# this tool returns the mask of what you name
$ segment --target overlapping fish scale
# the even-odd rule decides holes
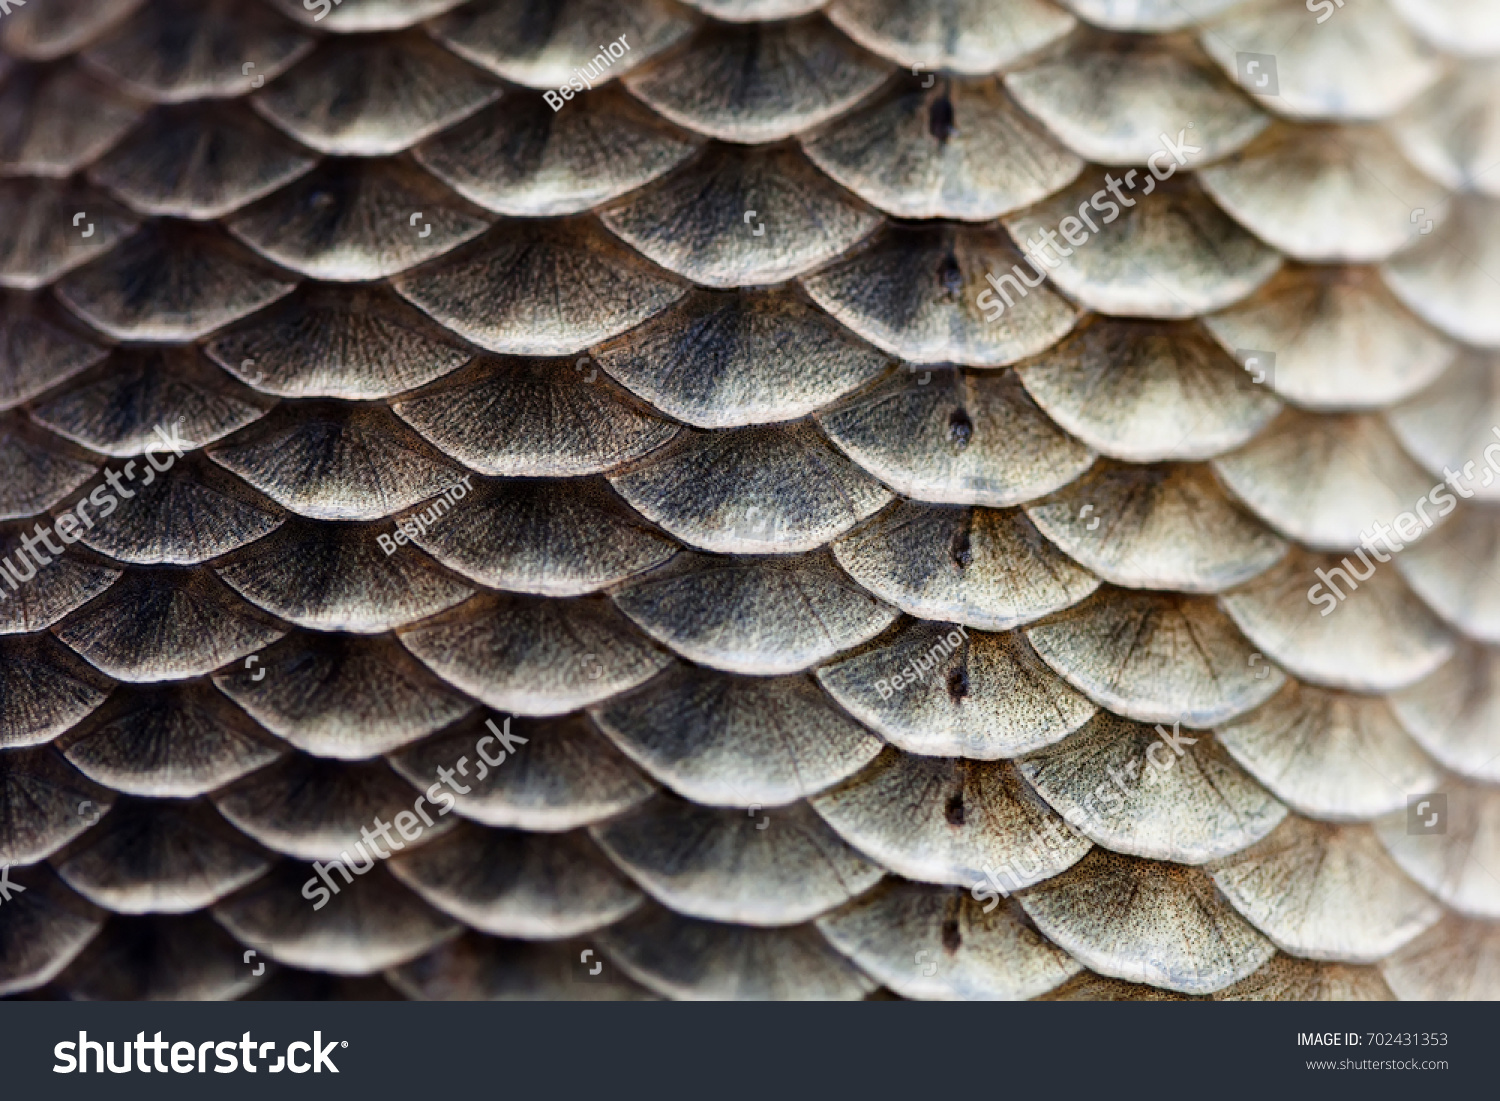
[[[995,78],[922,80],[902,77],[874,101],[800,139],[804,150],[825,173],[886,213],[903,218],[943,218],[974,222],[987,221],[1041,199],[1071,182],[1082,168],[1082,160],[1055,142],[1021,111]]]
[[[227,220],[232,234],[268,259],[302,275],[324,281],[367,282],[387,277],[432,260],[485,232],[489,215],[469,206],[422,170],[391,160],[329,160],[302,178]]]
[[[1253,0],[1232,7],[1202,30],[1200,40],[1205,51],[1267,109],[1298,120],[1382,120],[1402,108],[1442,76],[1443,56],[1421,40],[1395,13],[1387,0],[1339,9],[1336,18],[1309,17],[1307,5],[1291,0]],[[1258,55],[1260,64],[1252,69],[1246,54]]]
[[[81,553],[72,553],[52,560],[50,566],[37,576],[34,583],[18,590],[0,608],[0,635],[24,636],[50,628],[106,590],[121,576],[121,571]],[[28,561],[22,554],[27,539],[35,539],[35,531],[29,532],[23,526],[13,528],[0,536],[0,555],[7,561]]]
[[[1496,307],[1500,297],[1493,280],[1485,274],[1500,253],[1500,218],[1496,218],[1500,203],[1487,196],[1469,193],[1457,197],[1445,222],[1382,265],[1381,276],[1400,300],[1435,328],[1454,339],[1486,349],[1500,347],[1500,328]],[[1420,234],[1426,227],[1424,215],[1414,212]]]
[[[606,961],[587,938],[568,941],[531,941],[491,936],[469,931],[430,952],[384,974],[399,995],[416,1000],[530,1000],[617,1001],[654,1000],[658,997]]]
[[[60,4],[33,7],[28,11],[21,11],[19,5],[0,33],[0,45],[8,55],[42,61],[51,61],[75,52],[107,32],[141,5],[141,0],[64,0]]]
[[[1425,679],[1389,698],[1390,707],[1409,734],[1442,766],[1475,782],[1500,783],[1500,739],[1489,717],[1494,698],[1491,687],[1491,670],[1500,656],[1494,646],[1471,644],[1462,647],[1452,660]]]
[[[819,690],[807,676],[766,677],[725,674],[679,661],[634,692],[622,694],[590,710],[594,722],[622,752],[664,786],[701,806],[778,807],[815,794],[852,776],[883,749],[882,740]]]
[[[1442,906],[1397,869],[1368,827],[1316,825],[1294,815],[1254,847],[1218,862],[1212,873],[1215,882],[1239,912],[1251,920],[1285,951],[1302,957],[1350,963],[1375,963],[1405,945],[1442,917]]]
[[[66,178],[87,166],[117,143],[142,115],[146,105],[112,89],[70,60],[57,65],[20,65],[5,73],[0,98],[0,175]]]
[[[1496,83],[1500,73],[1493,62],[1472,62],[1459,67],[1387,124],[1391,135],[1411,162],[1434,179],[1453,190],[1473,190],[1493,197],[1500,188],[1500,180],[1490,171],[1496,161],[1497,115],[1500,111],[1500,98]]]
[[[715,143],[674,173],[602,209],[598,215],[608,229],[656,263],[701,286],[727,288],[780,283],[808,271],[847,251],[879,226],[882,219],[834,185],[795,147],[749,148]]]
[[[287,750],[268,734],[262,725],[205,680],[151,687],[120,686],[85,721],[77,723],[58,744],[67,760],[91,779],[120,793],[148,798],[191,798],[205,795],[273,762]]]
[[[509,89],[502,101],[419,145],[412,153],[416,160],[469,200],[500,214],[522,217],[582,213],[650,182],[694,154],[703,141],[665,121],[612,84],[575,103],[566,115],[557,114],[540,95]]]
[[[473,68],[415,32],[327,39],[287,73],[250,98],[251,105],[269,121],[305,145],[332,156],[379,157],[397,154],[498,99],[502,91]]]
[[[1042,661],[1022,632],[969,632],[958,625],[907,619],[868,646],[826,664],[816,673],[825,690],[848,712],[894,746],[914,755],[992,760],[1016,757],[1064,738],[1090,720],[1098,707]]]
[[[68,997],[86,1000],[224,1000],[252,995],[273,974],[268,966],[256,977],[257,965],[245,965],[241,944],[203,912],[185,915],[112,916],[65,973],[58,978],[57,985]]]
[[[1251,713],[1215,728],[1219,743],[1269,790],[1303,817],[1330,822],[1366,822],[1404,806],[1408,793],[1432,789],[1441,779],[1437,764],[1407,732],[1413,721],[1398,719],[1395,702],[1408,695],[1402,692],[1390,697],[1326,690],[1289,679],[1276,696]]]
[[[271,6],[307,26],[334,34],[348,34],[400,29],[440,15],[458,5],[462,0],[342,0],[340,4],[321,5],[316,1],[310,6],[297,0],[269,0]]]
[[[649,895],[678,913],[703,919],[759,927],[783,927],[809,921],[861,895],[883,877],[883,869],[843,840],[803,801],[768,810],[707,808],[663,795],[624,816],[592,827],[593,840]]]
[[[194,450],[131,519],[90,532],[1,638],[0,781],[51,808],[41,819],[0,815],[0,845],[32,902],[0,915],[0,942],[29,945],[0,975],[0,993],[54,988],[82,997],[388,996],[449,997],[864,997],[881,984],[910,997],[1390,996],[1350,960],[1377,963],[1398,996],[1491,996],[1498,895],[1462,846],[1495,846],[1482,578],[1461,598],[1442,559],[1481,545],[1489,516],[1476,502],[1401,559],[1324,623],[1302,596],[1318,565],[1301,547],[1351,547],[1348,531],[1314,536],[1278,485],[1272,392],[1296,406],[1299,444],[1407,398],[1393,434],[1423,467],[1450,453],[1455,397],[1427,398],[1458,342],[1492,347],[1488,199],[1448,200],[1444,189],[1492,190],[1462,154],[1491,101],[1479,75],[1447,116],[1424,99],[1446,52],[1489,53],[1485,12],[1407,0],[1339,10],[1325,29],[1302,6],[1102,0],[956,0],[916,13],[896,0],[696,5],[567,3],[517,36],[523,4],[344,0],[322,17],[291,1],[190,9],[204,47],[175,59],[154,44],[169,8],[78,0],[65,21],[11,16],[0,43],[23,62],[0,78],[0,167],[18,196],[60,193],[87,172],[144,225],[124,243],[57,227],[10,248],[20,286],[0,312],[0,404],[21,410],[0,427],[23,475],[0,503],[27,526],[142,451],[155,424],[195,392]],[[1022,258],[1012,247],[1104,187],[1105,165],[1071,163],[1046,134],[1093,160],[1140,165],[1174,114],[1214,114],[1210,160],[1240,149],[1264,123],[1259,111],[1362,125],[1406,108],[1389,147],[1373,132],[1279,124],[1239,156],[1167,186],[1113,249],[1097,244],[998,327],[972,305],[986,275]],[[1140,322],[1082,316],[1069,299],[1110,313],[1172,319],[1157,356],[1218,340],[1224,388],[1174,367],[1134,409],[1166,420],[1155,434],[1102,407],[1090,383],[1040,366],[1067,335]],[[786,597],[633,597],[683,542],[792,585],[827,576],[880,614],[783,670],[784,642],[800,631]],[[529,741],[457,801],[458,816],[314,912],[303,885],[383,807],[394,817],[501,722]],[[703,509],[692,467],[646,491],[684,451],[715,455],[746,426],[802,438],[804,456],[884,483],[840,521],[814,495],[782,514],[785,466],[741,471],[771,487]],[[1219,777],[1216,799],[1148,800],[1183,820],[1164,845],[1150,814],[1074,828],[1089,759],[1164,736],[1126,718],[1208,725],[1167,785]],[[1023,527],[1038,561],[1084,584],[1025,632],[986,618],[996,592],[973,531]],[[850,348],[822,383],[777,378],[754,327],[767,301]],[[995,482],[975,371],[1021,363],[1001,384],[1050,450]],[[289,854],[277,866],[197,853],[190,887],[152,824],[194,796],[252,852]],[[1118,39],[1075,29],[1074,14],[1106,31],[1185,31],[1119,54],[1120,77],[1142,105],[1123,136],[1080,89],[1079,47],[1113,66]],[[1272,897],[1282,834],[1380,866],[1379,896],[1299,876],[1292,902]],[[1349,203],[1328,242],[1279,235],[1364,175],[1406,182],[1379,226]],[[635,48],[567,117],[500,80],[553,89],[622,30]],[[651,371],[672,340],[691,355],[703,316],[726,318],[713,398]],[[1182,560],[1170,506],[1136,517],[1140,484],[1178,486],[1228,523]],[[480,493],[388,560],[374,546],[467,469],[481,473]],[[1039,141],[1026,170],[963,164],[973,111]],[[1450,792],[1463,844],[1407,831],[1402,788]],[[812,193],[833,210],[880,211],[788,261],[776,236],[804,231]],[[574,507],[634,531],[635,553],[549,536]],[[596,111],[653,138],[651,157],[591,161]],[[90,369],[117,340],[178,347],[131,352],[189,389],[152,397],[162,379]],[[444,611],[374,578],[415,569],[464,605]],[[1270,41],[1283,87],[1270,97],[1232,56]],[[1369,377],[1360,317],[1375,318],[1405,350]],[[535,616],[542,626],[510,663],[485,656],[487,641]],[[1124,553],[1097,541],[1081,506],[1138,529]],[[990,918],[987,855],[1027,886]],[[232,172],[215,167],[265,127],[244,104],[284,131]],[[1101,897],[1144,888],[1124,928],[1101,924]],[[451,189],[500,216],[447,227]],[[689,296],[682,277],[739,296],[725,315]],[[1399,510],[1428,488],[1423,475],[1377,486]],[[183,909],[185,916],[111,916],[66,887],[55,866],[111,911]],[[529,168],[497,179],[507,142],[529,142]],[[830,745],[786,743],[812,708]],[[1220,914],[1217,939],[1190,936],[1194,906]],[[754,608],[738,639],[700,620]],[[881,170],[867,152],[890,140],[912,165]],[[1162,663],[1194,645],[1209,679]],[[392,181],[367,210],[350,203],[365,179]],[[1109,642],[1116,622],[1147,632],[1142,650]],[[251,946],[272,961],[269,986],[238,959]],[[749,85],[714,81],[715,66],[748,66]],[[819,869],[817,900],[781,883]],[[485,531],[508,532],[509,557],[485,552]],[[895,522],[936,545],[878,537]],[[641,488],[556,480],[603,473]],[[687,204],[671,190],[686,180],[711,201]],[[955,459],[976,445],[982,486]],[[714,846],[684,850],[690,819]],[[1451,925],[1482,958],[1446,948]],[[693,579],[692,554],[658,576]]]
[[[52,858],[57,872],[73,889],[103,908],[124,914],[187,913],[199,911],[262,876],[275,858],[239,831],[230,827],[207,800],[121,799],[96,831]]]
[[[115,204],[92,189],[64,184],[54,180],[22,178],[0,181],[0,225],[4,225],[4,236],[0,238],[0,286],[24,290],[46,286],[59,276],[103,254],[135,229],[135,223]],[[91,221],[76,228],[68,224],[72,213],[81,209]]]
[[[1459,0],[1455,3],[1443,3],[1438,0],[1392,0],[1392,7],[1415,31],[1439,50],[1462,56],[1489,57],[1500,53],[1500,23],[1493,8],[1479,0]]]
[[[1449,212],[1446,190],[1413,168],[1381,128],[1292,126],[1278,125],[1229,157],[1198,173],[1213,197],[1235,219],[1288,256],[1306,262],[1376,263],[1387,259],[1441,222]],[[1419,209],[1422,213],[1415,222],[1409,215]]]
[[[947,71],[968,76],[992,74],[1017,64],[1066,37],[1078,24],[1068,12],[1046,0],[946,0],[916,7],[897,0],[836,0],[827,7],[828,18],[853,40],[914,73]]]
[[[232,0],[208,0],[202,4],[186,0],[163,0],[143,5],[118,27],[81,53],[82,62],[142,98],[159,103],[178,103],[207,98],[242,96],[284,71],[314,48],[314,40],[260,4],[237,7]]]
[[[1206,58],[1191,56],[1170,39],[1138,41],[1124,45],[1117,36],[1093,35],[1079,37],[1066,54],[1008,73],[1004,84],[1023,106],[1075,153],[1099,165],[1145,166],[1152,155],[1163,148],[1163,136],[1177,136],[1185,151],[1191,145],[1194,157],[1213,162],[1235,153],[1265,129],[1271,120],[1233,86]]]
[[[12,292],[0,292],[0,410],[8,410],[33,399],[101,361],[108,352],[96,342],[97,337],[47,296]]]
[[[728,142],[755,144],[779,141],[840,115],[880,87],[892,73],[889,63],[857,46],[819,14],[801,20],[749,26],[706,22],[687,42],[654,65],[634,68],[622,77],[627,90],[663,116],[687,129]]]
[[[543,9],[502,0],[474,0],[461,4],[439,0],[456,11],[427,23],[427,32],[455,54],[511,82],[541,89],[565,86],[583,67],[608,82],[683,42],[700,22],[691,11],[665,0],[650,0],[624,7],[605,0],[569,0]],[[621,45],[628,48],[604,74],[596,73],[591,63],[606,39],[625,38]],[[408,7],[403,0],[385,0],[386,5]]]
[[[591,934],[629,915],[644,902],[644,895],[614,868],[584,831],[553,834],[497,829],[466,822],[433,843],[397,856],[390,863],[391,873],[433,905],[482,933],[548,941]]]
[[[1254,845],[1286,817],[1286,809],[1248,773],[1238,767],[1216,739],[1199,735],[1181,739],[1191,744],[1169,772],[1149,773],[1163,757],[1148,757],[1160,735],[1150,727],[1101,711],[1087,726],[1065,740],[1020,759],[1018,766],[1024,776],[1048,801],[1098,845],[1117,852],[1185,864],[1203,864]],[[1107,792],[1121,774],[1127,778],[1102,809],[1096,799],[1101,784]],[[1180,742],[1170,752],[1183,749]]]
[[[1418,394],[1436,381],[1455,361],[1459,349],[1404,307],[1381,281],[1377,269],[1364,266],[1288,265],[1253,295],[1224,310],[1207,315],[1201,323],[1244,368],[1248,376],[1294,406],[1322,411],[1380,410]]]
[[[1314,550],[1347,550],[1359,546],[1379,521],[1389,521],[1424,498],[1434,482],[1404,451],[1382,417],[1367,414],[1327,415],[1287,410],[1248,444],[1215,460],[1214,471],[1234,495],[1281,533]],[[1409,531],[1402,531],[1401,538],[1413,538]]]

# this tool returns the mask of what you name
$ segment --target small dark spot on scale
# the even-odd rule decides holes
[[[950,441],[960,448],[966,447],[972,438],[973,430],[973,424],[965,410],[960,407],[951,412],[948,421],[948,433]]]
[[[929,108],[929,131],[936,140],[945,144],[956,131],[952,102],[945,91],[932,101]]]
[[[944,950],[950,953],[956,952],[963,944],[958,922],[955,917],[945,920],[941,928],[941,940]]]
[[[955,565],[961,569],[965,569],[972,563],[972,551],[970,541],[970,534],[967,524],[954,534],[950,542],[950,556]]]
[[[965,812],[963,792],[959,790],[950,797],[945,807],[945,818],[949,825],[956,826],[963,826],[965,818]]]
[[[937,270],[938,280],[944,292],[951,296],[958,296],[962,291],[962,272],[955,257],[950,253],[945,255]]]
[[[955,702],[967,696],[969,691],[969,683],[966,668],[960,667],[950,671],[947,677],[947,690],[950,696]]]

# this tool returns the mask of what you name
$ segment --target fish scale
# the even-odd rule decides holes
[[[1371,0],[1358,6],[1234,0],[340,0],[51,0],[0,15],[0,640],[0,864],[16,890],[0,902],[0,995],[37,998],[1486,999],[1500,997],[1499,495],[1484,452],[1500,434],[1500,203],[1492,167],[1500,161],[1500,10],[1461,0]],[[585,91],[559,93],[607,42],[630,43]],[[177,423],[185,446],[167,470],[151,444]]]

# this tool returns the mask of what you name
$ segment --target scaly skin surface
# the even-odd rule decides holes
[[[1500,457],[1500,202],[1500,9],[1442,0],[1230,4],[1219,0],[665,0],[220,1],[48,0],[0,16],[0,463],[0,663],[0,865],[16,891],[0,902],[0,995],[48,998],[1495,998],[1500,984]]]

